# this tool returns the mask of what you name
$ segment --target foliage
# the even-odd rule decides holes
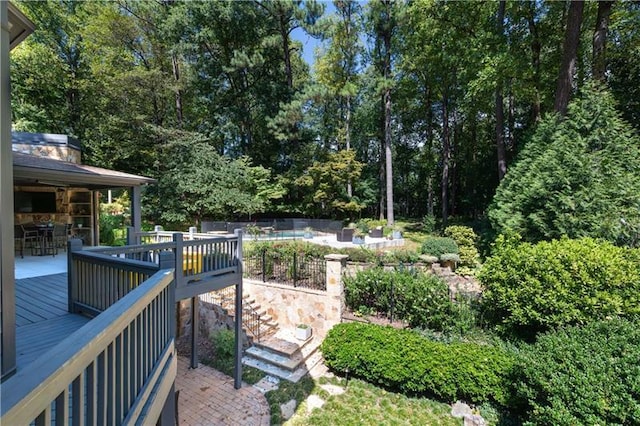
[[[157,191],[154,195],[163,201],[161,205],[162,210],[156,213],[164,221],[174,223],[186,223],[193,217],[198,222],[204,218],[230,218],[232,214],[250,214],[263,211],[268,207],[273,199],[279,198],[283,195],[282,188],[278,183],[271,180],[269,170],[256,166],[251,166],[251,161],[247,158],[232,160],[219,155],[209,141],[200,135],[179,132],[166,135],[168,139],[163,149],[163,172],[159,179]]]
[[[570,104],[568,114],[564,120],[549,115],[540,124],[521,154],[517,164],[510,169],[497,191],[489,215],[494,226],[500,232],[518,232],[528,242],[567,236],[571,238],[586,237],[603,238],[623,245],[627,239],[624,223],[640,224],[640,140],[631,127],[621,119],[611,95],[590,85],[582,91],[581,97]]]
[[[213,346],[213,352],[214,358],[212,361],[215,367],[222,371],[233,371],[234,365],[235,341],[235,336],[232,330],[225,329],[218,329],[211,332],[210,339]]]
[[[271,414],[270,425],[282,425],[286,420],[282,418],[281,405],[287,403],[293,399],[299,404],[306,400],[309,395],[313,393],[316,388],[316,384],[310,376],[306,375],[296,383],[291,382],[287,380],[281,380],[278,384],[277,389],[271,390],[265,393],[265,397],[270,407]]]
[[[212,332],[209,337],[213,346],[213,359],[203,359],[203,362],[207,364],[229,376],[233,376],[234,372],[235,364],[234,360],[235,342],[234,332],[227,329],[217,329]],[[242,380],[247,383],[252,384],[256,383],[265,376],[264,372],[252,367],[247,366],[243,366],[242,376]]]
[[[244,1],[240,2],[138,1],[99,2],[15,0],[35,25],[36,31],[11,52],[12,122],[16,130],[70,134],[82,143],[84,163],[159,178],[162,188],[150,188],[143,200],[143,220],[193,226],[209,210],[211,183],[204,178],[217,163],[203,160],[213,151],[225,161],[222,168],[242,176],[238,191],[230,187],[231,203],[218,196],[224,206],[209,213],[214,217],[244,218],[262,211],[356,220],[360,215],[384,219],[388,210],[416,218],[448,211],[472,220],[484,217],[499,182],[496,164],[496,137],[503,135],[508,170],[517,152],[523,152],[543,113],[551,109],[566,18],[565,2],[435,2],[431,0],[404,2],[341,2],[322,16],[324,3],[313,1]],[[628,121],[637,128],[639,72],[638,5],[630,1],[613,3],[607,43],[607,82]],[[580,91],[593,73],[589,62],[593,23],[599,8],[590,2],[585,8],[576,84]],[[587,225],[621,236],[619,244],[637,242],[626,231],[638,229],[637,216],[624,214]],[[193,186],[199,190],[203,177],[205,196],[194,195],[193,187],[165,213],[165,204],[182,195],[184,188],[173,190],[173,182],[183,179],[172,172],[175,165],[191,171],[194,158],[199,168]],[[177,155],[171,146],[178,131],[206,140],[206,148],[188,156]],[[590,209],[589,203],[617,206],[608,193],[589,189],[593,199],[575,210]],[[305,39],[309,36],[323,41],[311,64]],[[589,173],[585,166],[575,180],[563,178],[549,183],[570,186]],[[496,99],[504,99],[503,120],[498,119]],[[504,6],[504,26],[496,25],[500,6]],[[633,212],[630,201],[614,211]],[[618,156],[633,165],[631,151]],[[615,181],[620,177],[603,173],[601,179]],[[388,184],[385,180],[385,171],[394,172]],[[558,206],[571,210],[575,206],[558,202]],[[571,212],[559,224],[573,221]],[[608,99],[595,98],[594,108]],[[393,186],[393,198],[385,194]],[[249,158],[244,165],[233,162]],[[622,227],[621,218],[632,226]]]
[[[431,215],[425,215],[422,220],[422,228],[424,232],[431,233],[435,230],[436,224],[436,220],[435,216]]]
[[[381,267],[377,267],[360,271],[353,277],[344,276],[345,298],[345,304],[354,311],[361,310],[362,306],[381,314],[391,315],[395,318],[407,321],[411,327],[429,328],[440,331],[456,327],[460,322],[460,314],[464,313],[453,304],[449,297],[449,290],[447,284],[440,278],[432,274],[417,273],[407,268],[389,271]]]
[[[438,257],[445,253],[458,253],[459,251],[458,245],[456,243],[452,238],[446,237],[428,236],[424,241],[421,248],[421,253],[430,255]]]
[[[475,403],[490,401],[505,402],[507,397],[507,377],[515,361],[512,355],[496,347],[466,343],[445,344],[429,341],[413,331],[360,323],[341,323],[331,329],[321,347],[327,366],[336,371],[362,378],[368,382],[413,395],[432,395],[446,402],[451,402],[460,399]]]
[[[601,242],[588,238],[574,240],[564,239],[534,244],[522,242],[517,238],[500,236],[496,242],[493,254],[484,264],[479,277],[484,286],[483,303],[491,321],[505,332],[531,337],[536,333],[564,325],[583,324],[596,320],[619,316],[626,317],[640,317],[640,249],[628,249],[617,247],[607,242]]]
[[[457,263],[461,261],[461,257],[458,254],[454,253],[445,253],[441,255],[440,256],[439,260],[443,262],[455,262]]]
[[[100,222],[100,244],[110,246],[115,246],[124,245],[126,242],[126,232],[121,232],[125,226],[125,218],[123,214],[116,215],[101,213],[99,218]],[[119,237],[124,233],[124,238]]]
[[[571,327],[542,335],[530,349],[523,351],[515,369],[516,375],[514,385],[529,425],[622,424],[635,424],[640,416],[640,327],[640,323],[621,320],[603,320],[580,327]]]
[[[349,198],[346,193],[346,186],[348,182],[354,182],[359,179],[363,165],[355,157],[355,152],[351,150],[344,150],[328,154],[326,161],[317,161],[311,166],[296,180],[296,184],[305,189],[306,194],[305,201],[310,210],[321,216],[341,214],[341,215],[357,213],[365,207],[356,198]]]
[[[444,231],[444,235],[454,240],[459,248],[460,266],[472,268],[476,267],[478,263],[479,257],[478,251],[476,245],[478,237],[471,227],[455,225],[453,226],[448,226]]]
[[[338,424],[349,425],[391,425],[395,424],[452,426],[459,425],[460,421],[451,416],[451,407],[447,404],[440,403],[426,398],[416,398],[389,391],[358,379],[341,380],[333,379],[328,384],[345,387],[345,393],[338,395],[331,395],[318,385],[313,393],[327,402],[319,409],[314,409],[309,415],[303,405],[287,424],[292,426],[305,425],[329,426]],[[321,378],[320,385],[324,384]]]

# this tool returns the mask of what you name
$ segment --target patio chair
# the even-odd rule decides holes
[[[52,236],[53,244],[56,249],[61,248],[65,251],[67,246],[68,236],[67,225],[63,224],[54,224]]]
[[[32,248],[34,243],[38,243],[39,236],[37,230],[28,230],[22,225],[14,225],[14,243],[17,249],[19,243],[20,250],[20,254],[21,258],[24,258],[24,251],[27,246],[28,242]]]

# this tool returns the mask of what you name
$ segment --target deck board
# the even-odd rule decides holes
[[[17,368],[23,368],[88,322],[90,319],[80,315],[68,313],[67,282],[67,273],[53,275],[28,278],[16,280],[16,344]]]

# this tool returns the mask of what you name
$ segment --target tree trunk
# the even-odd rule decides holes
[[[382,35],[385,52],[384,53],[384,77],[385,81],[384,102],[384,128],[385,150],[386,178],[386,193],[387,215],[387,222],[389,226],[394,226],[394,207],[393,184],[393,179],[391,137],[391,115],[392,111],[391,90],[389,83],[391,76],[391,29],[389,25],[385,25]],[[391,20],[391,3],[387,0],[384,4],[387,9],[386,18]]]
[[[499,75],[495,93],[495,104],[496,126],[495,130],[496,134],[496,138],[497,160],[499,181],[501,181],[506,173],[507,166],[506,161],[506,152],[504,138],[504,102],[502,89],[503,85]],[[499,38],[502,42],[504,29],[505,0],[500,0],[499,5],[497,19],[497,30]]]
[[[555,97],[554,110],[562,116],[566,115],[568,105],[576,66],[577,55],[584,4],[582,0],[575,0],[570,3],[568,14],[565,36],[563,47],[563,57],[559,72]]]
[[[609,23],[609,18],[613,2],[614,1],[599,1],[596,25],[593,37],[593,75],[594,79],[604,82],[606,81],[605,75],[606,69],[606,41]]]
[[[445,92],[443,98],[442,118],[443,124],[443,149],[442,153],[443,157],[443,166],[441,178],[441,207],[443,227],[447,226],[448,215],[449,175],[450,146],[449,133],[449,127],[448,123],[449,119],[448,104],[448,97],[446,91]]]
[[[176,115],[178,127],[182,129],[183,121],[182,91],[180,88],[180,80],[179,65],[176,54],[174,52],[171,56],[172,60],[172,66],[174,79],[176,84],[175,95]]]
[[[288,22],[282,14],[280,14],[279,19],[280,33],[282,41],[283,57],[284,61],[287,86],[292,94],[293,86],[292,68],[291,64],[289,42],[289,33]]]
[[[539,39],[538,30],[535,20],[535,2],[529,2],[529,13],[527,17],[529,31],[531,34],[531,43],[530,47],[531,51],[531,62],[533,70],[534,92],[534,97],[532,107],[532,117],[534,122],[539,122],[541,119],[540,71],[541,59],[540,61],[541,51],[541,44]]]
[[[345,133],[346,151],[350,150],[351,146],[350,141],[350,134],[351,112],[351,96],[347,96],[345,101],[346,101],[345,127]],[[347,183],[347,195],[350,200],[353,194],[352,193],[352,183],[350,178]]]
[[[381,97],[381,111],[380,130],[380,164],[379,172],[380,192],[380,205],[379,203],[380,212],[379,219],[384,221],[385,217],[386,183],[385,178],[386,174],[385,163],[385,155],[384,132],[385,125],[384,114],[384,97]]]

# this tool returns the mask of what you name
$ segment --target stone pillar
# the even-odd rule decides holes
[[[339,322],[345,309],[344,294],[344,287],[342,279],[343,271],[346,266],[347,255],[333,254],[325,255],[326,265],[326,288],[327,294],[333,305],[331,309],[333,315],[330,315]]]

